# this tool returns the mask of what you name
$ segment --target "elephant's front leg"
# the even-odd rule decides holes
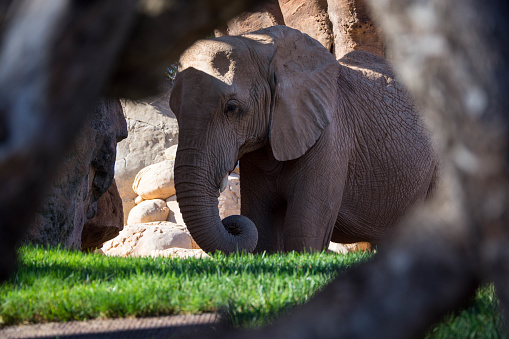
[[[315,166],[321,161],[315,161],[311,159],[298,159],[294,161],[287,175],[287,208],[283,228],[283,235],[284,251],[322,251],[328,247],[340,207],[348,169],[346,161],[333,161],[330,156],[321,166]]]
[[[284,249],[283,236],[283,228],[287,204],[284,198],[278,191],[278,181],[280,169],[284,163],[277,162],[265,149],[261,149],[254,152],[244,155],[240,161],[241,179],[241,214],[249,218],[256,225],[258,232],[258,242],[254,252],[282,252]]]

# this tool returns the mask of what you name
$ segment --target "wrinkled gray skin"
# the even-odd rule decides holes
[[[392,72],[383,59],[365,52],[351,52],[338,62],[317,40],[288,27],[276,26],[238,37],[224,37],[199,41],[182,55],[170,102],[179,124],[179,143],[175,167],[175,179],[178,201],[186,224],[198,244],[206,251],[220,250],[228,253],[238,249],[250,251],[303,251],[324,249],[330,240],[343,243],[367,241],[375,244],[394,231],[393,226],[409,208],[429,195],[436,180],[437,160],[427,131],[405,90],[395,81]],[[242,215],[219,220],[217,199],[223,178],[231,172],[240,158]]]

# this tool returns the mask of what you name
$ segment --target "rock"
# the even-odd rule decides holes
[[[164,155],[166,160],[172,160],[174,161],[175,159],[178,146],[179,145],[174,145],[172,146],[166,150],[165,149]]]
[[[218,208],[219,206],[219,214],[222,220],[228,216],[240,214],[241,199],[240,190],[240,176],[233,173],[228,176],[228,183],[226,189],[220,195],[218,199],[219,201]]]
[[[359,50],[366,51],[384,57],[385,55],[384,38],[383,40],[381,29],[375,25],[369,15],[365,0],[328,0],[328,14],[333,27],[334,37],[334,53],[337,59],[354,50]]]
[[[127,225],[133,225],[141,223],[147,223],[157,221],[166,221],[169,211],[165,201],[161,199],[152,199],[143,201],[137,205],[130,211],[127,222]]]
[[[358,50],[366,51],[384,57],[385,53],[384,41],[379,27],[375,25],[369,15],[365,0],[272,0],[267,3],[258,7],[252,12],[244,13],[228,22],[227,26],[215,30],[215,36],[244,34],[256,30],[276,25],[285,25],[299,30],[309,35],[317,40],[339,59],[351,51]]]
[[[134,201],[137,195],[132,188],[132,184],[137,173],[142,169],[152,164],[165,160],[165,151],[173,145],[177,144],[178,136],[178,124],[174,116],[169,107],[170,84],[169,80],[162,95],[157,97],[139,101],[121,100],[122,104],[129,134],[128,138],[118,144],[118,152],[115,167],[115,177],[118,189],[124,205],[124,215],[127,216],[129,212],[135,205]]]
[[[263,2],[259,5],[251,12],[246,12],[231,20],[226,25],[215,30],[216,37],[227,35],[239,35],[276,25],[284,25],[284,20],[277,0],[270,0]]]
[[[237,164],[233,171],[234,174],[240,175],[240,169],[238,164]]]
[[[138,195],[135,199],[134,203],[137,205],[143,201],[145,200],[141,197],[139,196]]]
[[[333,49],[333,37],[332,26],[327,13],[327,0],[280,0],[279,3],[284,19],[285,25],[299,30],[307,34],[321,43],[326,48],[331,52]]]
[[[150,253],[149,256],[154,257],[161,257],[182,258],[211,258],[208,254],[201,249],[194,249],[174,248],[163,250],[155,250]]]
[[[101,196],[97,203],[97,214],[85,224],[81,236],[81,250],[91,250],[101,246],[105,242],[116,237],[123,228],[124,224],[122,201],[119,194],[114,180],[108,191]]]
[[[145,200],[154,199],[165,199],[176,194],[174,182],[174,160],[166,160],[146,167],[139,171],[134,180],[132,187],[133,191]]]
[[[371,249],[371,245],[367,242],[363,242],[348,244],[342,244],[338,243],[330,242],[328,250],[333,252],[341,254],[346,254],[348,253],[360,251],[361,252],[368,251]]]
[[[31,223],[25,242],[39,244],[61,245],[67,248],[81,249],[82,235],[83,228],[87,221],[95,216],[98,210],[97,200],[111,187],[113,181],[117,142],[127,137],[126,123],[119,100],[110,99],[102,99],[97,104],[70,150],[54,178],[50,188],[44,198],[43,202]]]
[[[106,242],[101,249],[106,255],[113,256],[148,256],[155,253],[154,251],[162,251],[171,248],[199,249],[186,228],[169,222],[157,222],[153,223],[149,223],[125,226],[116,238]]]
[[[166,200],[167,207],[168,207],[170,211],[168,215],[167,221],[172,222],[179,225],[185,225],[182,215],[180,212],[179,206],[177,200],[176,195],[175,195],[167,199]]]

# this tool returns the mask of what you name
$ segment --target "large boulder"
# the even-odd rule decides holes
[[[81,250],[89,250],[101,247],[103,243],[116,237],[123,228],[124,220],[122,202],[114,180],[108,191],[101,196],[97,203],[97,214],[85,224],[81,236]]]
[[[299,30],[307,34],[317,40],[326,48],[331,52],[333,49],[333,37],[332,26],[327,13],[327,0],[279,0],[280,7],[285,21],[285,25]]]
[[[182,214],[181,214],[176,195],[174,195],[167,199],[166,200],[167,207],[169,208],[169,212],[168,216],[166,220],[170,222],[172,222],[179,225],[185,225]]]
[[[115,256],[145,256],[154,255],[155,251],[163,251],[171,248],[200,249],[194,241],[185,226],[175,224],[168,222],[156,222],[125,226],[116,238],[106,242],[101,249],[104,254]]]
[[[162,95],[157,97],[139,101],[122,100],[122,104],[129,134],[128,138],[118,144],[117,155],[115,166],[115,177],[118,189],[123,202],[125,217],[128,213],[134,207],[137,194],[133,191],[132,186],[135,177],[140,170],[148,166],[165,160],[165,151],[173,145],[177,144],[178,138],[178,125],[174,115],[169,108],[170,81],[168,81]]]
[[[164,160],[164,161],[145,167],[139,171],[134,180],[132,187],[133,191],[144,200],[155,199],[165,199],[176,194],[174,182],[174,160]]]
[[[95,216],[98,210],[97,201],[110,187],[113,181],[117,142],[127,137],[126,123],[119,100],[113,99],[102,99],[97,104],[70,150],[58,171],[51,180],[50,188],[32,222],[25,240],[27,242],[38,244],[62,245],[68,248],[81,249],[82,242],[81,238],[84,225]]]
[[[239,35],[276,25],[284,25],[283,15],[279,5],[278,0],[269,0],[259,3],[261,4],[254,8],[252,12],[245,12],[229,21],[225,26],[216,29],[215,32],[216,37],[226,35]]]
[[[127,225],[131,225],[143,223],[147,223],[157,221],[166,221],[168,217],[169,211],[165,201],[161,199],[153,199],[147,200],[141,202],[130,210],[128,218]]]

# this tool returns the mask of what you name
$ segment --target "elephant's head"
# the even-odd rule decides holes
[[[323,129],[330,123],[337,100],[337,80],[339,65],[333,56],[315,40],[296,30],[282,26],[277,26],[234,38],[229,36],[199,41],[182,55],[169,103],[179,122],[179,143],[175,166],[175,181],[178,201],[185,222],[197,243],[206,251],[220,250],[227,253],[238,250],[254,251],[257,241],[257,231],[255,226],[247,217],[233,216],[220,221],[217,201],[219,190],[224,188],[227,177],[243,155],[269,144],[276,159],[280,161],[295,159],[303,155],[318,139]]]

